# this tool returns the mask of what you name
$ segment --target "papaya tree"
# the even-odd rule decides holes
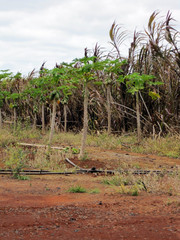
[[[126,64],[126,61],[119,61],[119,59],[114,60],[108,59],[105,60],[100,62],[99,63],[99,68],[103,70],[103,84],[105,85],[106,93],[106,106],[108,117],[107,115],[108,122],[108,126],[107,131],[109,135],[111,132],[111,120],[112,116],[111,111],[111,90],[112,86],[119,82],[117,81],[122,78],[123,74],[122,65]]]
[[[64,118],[64,132],[67,132],[67,118],[68,104],[70,96],[73,94],[73,89],[76,89],[78,84],[79,80],[76,73],[75,68],[73,68],[72,64],[63,63],[60,65],[62,69],[63,66],[65,71],[64,74],[64,76],[61,82],[62,98],[61,103],[63,104]]]
[[[16,129],[17,121],[17,113],[18,103],[21,96],[21,93],[11,93],[13,94],[9,94],[7,98],[8,99],[10,100],[10,104],[9,106],[12,110],[13,108],[13,116],[14,126],[14,130]]]
[[[61,68],[55,68],[49,71],[49,74],[46,75],[49,79],[51,83],[51,87],[52,91],[50,95],[50,98],[53,102],[53,107],[51,123],[51,128],[49,138],[49,144],[51,144],[53,136],[55,125],[55,121],[57,102],[59,102],[60,103],[63,97],[62,95],[63,89],[65,93],[65,87],[66,89],[65,83],[67,79],[67,75],[66,68],[62,66]]]
[[[131,74],[126,76],[125,75],[126,85],[129,93],[130,93],[133,95],[135,95],[136,101],[136,110],[137,128],[137,132],[138,142],[142,141],[141,140],[142,131],[141,130],[140,111],[140,98],[139,100],[140,92],[142,91],[146,88],[155,85],[162,85],[163,83],[159,81],[152,81],[155,77],[152,75],[148,75],[144,74],[140,75],[139,73],[135,72]],[[160,95],[155,92],[151,91],[149,91],[149,95],[154,98],[160,98]]]
[[[6,98],[9,94],[9,92],[7,91],[2,91],[2,88],[0,91],[0,129],[2,129],[3,121],[2,114],[2,110],[4,103],[4,102]]]
[[[0,73],[0,128],[1,130],[3,121],[2,116],[2,111],[5,101],[5,100],[9,95],[10,93],[8,89],[9,85],[9,80],[11,79],[12,73],[7,70],[1,70]]]
[[[77,71],[79,75],[79,79],[82,81],[83,87],[83,99],[84,97],[83,108],[84,111],[83,116],[83,126],[82,135],[80,152],[79,157],[82,158],[84,157],[85,151],[85,146],[87,137],[88,125],[88,110],[89,90],[89,86],[96,82],[97,82],[97,76],[96,72],[101,69],[98,67],[101,67],[100,66],[98,62],[94,60],[97,58],[95,56],[91,57],[87,57],[85,53],[85,57],[80,59],[76,60],[76,64],[79,63],[79,66]]]
[[[61,95],[59,90],[57,89],[55,90],[53,90],[50,95],[50,100],[54,101],[53,102],[53,109],[52,113],[51,126],[49,138],[49,144],[51,144],[53,137],[54,130],[55,126],[55,119],[56,113],[57,101],[60,99]]]

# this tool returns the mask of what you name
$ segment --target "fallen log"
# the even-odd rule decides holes
[[[56,147],[45,145],[40,144],[36,144],[22,143],[18,143],[18,145],[23,146],[28,146],[26,147],[30,146],[29,147],[44,148],[49,148],[50,147],[52,149],[63,150],[66,148],[60,147]]]

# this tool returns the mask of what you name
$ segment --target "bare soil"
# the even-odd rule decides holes
[[[95,174],[82,174],[80,175],[71,175],[35,176],[31,176],[30,179],[25,181],[13,179],[9,176],[3,175],[0,176],[0,240],[4,240],[57,239],[87,239],[91,240],[106,239],[106,240],[129,239],[174,240],[180,239],[180,208],[178,196],[158,195],[143,192],[138,196],[123,195],[115,192],[113,188],[101,183],[103,176],[99,176]],[[176,169],[179,165],[179,159],[174,159],[163,157],[148,155],[136,154],[118,150],[105,150],[98,148],[87,148],[89,160],[81,161],[73,159],[76,164],[85,168],[90,168],[94,167],[104,169],[113,169],[120,168],[122,165],[126,167],[131,166],[146,169]],[[89,191],[86,193],[72,193],[68,192],[69,187],[78,185],[82,186]],[[100,193],[92,193],[93,189],[98,189]],[[4,167],[2,161],[0,167]],[[2,160],[3,153],[0,158]]]

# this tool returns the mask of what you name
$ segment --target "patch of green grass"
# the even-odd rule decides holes
[[[73,186],[68,189],[68,192],[73,193],[86,193],[87,191],[85,188],[79,185],[75,186]]]
[[[115,176],[107,178],[107,177],[103,179],[103,180],[102,182],[107,185],[116,186],[126,185],[130,184],[130,179],[127,177],[122,176],[118,175],[116,176]]]
[[[30,180],[30,177],[28,176],[22,175],[18,175],[17,178],[19,180]]]

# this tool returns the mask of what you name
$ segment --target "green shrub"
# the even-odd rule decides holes
[[[13,174],[13,178],[20,179],[24,178],[21,176],[20,178],[20,172],[23,171],[23,167],[24,169],[27,165],[27,156],[26,152],[22,149],[15,146],[10,146],[7,151],[8,158],[9,159],[5,161],[6,168],[7,167],[11,169]]]
[[[73,186],[69,188],[68,192],[73,193],[86,193],[87,191],[85,188],[78,185],[77,186]]]

